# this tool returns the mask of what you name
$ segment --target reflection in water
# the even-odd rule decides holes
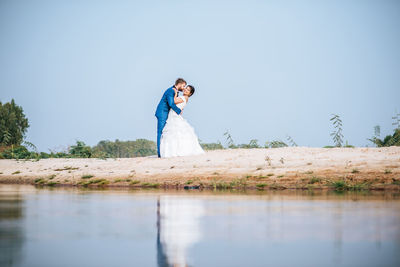
[[[20,255],[23,242],[23,236],[22,232],[21,219],[23,216],[23,200],[18,192],[10,192],[7,194],[0,194],[0,266],[12,266],[18,263],[18,262],[21,257]]]
[[[159,266],[189,266],[188,263],[187,252],[190,247],[201,239],[201,231],[199,221],[204,212],[204,208],[200,199],[196,199],[176,196],[163,196],[158,197],[157,204],[157,258]]]

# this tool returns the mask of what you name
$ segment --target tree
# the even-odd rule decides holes
[[[0,101],[0,145],[4,146],[13,145],[20,145],[23,141],[27,130],[29,126],[29,122],[24,113],[22,107],[16,105],[14,99],[9,103],[2,104]]]
[[[92,154],[91,147],[86,145],[83,141],[76,141],[76,145],[70,147],[69,152],[73,157],[88,158],[90,158]]]

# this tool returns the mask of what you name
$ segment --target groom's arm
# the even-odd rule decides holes
[[[169,90],[168,94],[167,95],[167,100],[168,104],[178,115],[182,112],[180,108],[178,108],[174,102],[174,91]]]

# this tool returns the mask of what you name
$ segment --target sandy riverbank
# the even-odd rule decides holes
[[[244,188],[331,188],[334,181],[343,181],[349,186],[378,189],[400,190],[400,147],[376,148],[329,148],[287,147],[271,149],[241,149],[210,151],[203,155],[198,156],[161,159],[150,157],[143,158],[99,159],[43,159],[38,161],[30,160],[0,160],[0,183],[23,183],[53,185],[119,186],[136,187],[141,186],[180,187],[197,185],[208,188]]]

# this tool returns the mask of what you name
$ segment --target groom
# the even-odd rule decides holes
[[[172,108],[178,115],[182,112],[180,108],[178,108],[174,102],[175,91],[183,91],[186,85],[186,81],[182,78],[178,78],[175,83],[175,85],[167,89],[163,95],[157,107],[155,115],[157,118],[157,149],[158,157],[161,158],[160,151],[160,141],[163,129],[166,123],[170,109]]]

